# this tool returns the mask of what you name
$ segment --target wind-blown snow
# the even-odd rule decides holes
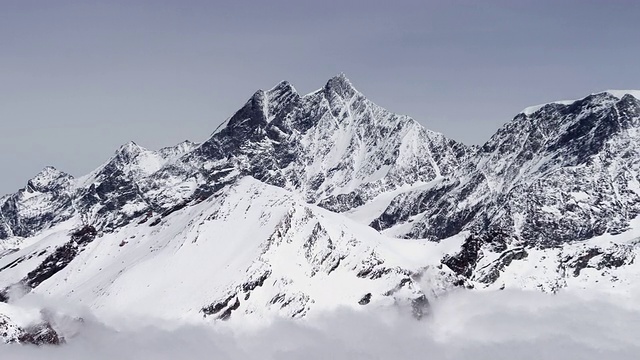
[[[550,104],[554,104],[569,105],[575,102],[577,100],[560,100],[551,102],[527,107],[520,112],[526,115],[531,115],[541,109],[545,106]],[[626,95],[630,95],[636,98],[636,99],[640,99],[640,90],[608,90],[598,93],[594,93],[591,95],[598,95],[596,94],[606,93],[610,94],[619,99],[620,99]]]
[[[531,115],[546,106],[550,104],[554,104],[569,105],[576,101],[577,100],[557,100],[559,101],[555,101],[527,107],[520,112],[526,115]]]
[[[603,92],[605,92],[610,94],[620,99],[626,95],[630,95],[636,98],[636,99],[640,99],[640,90],[607,90]]]

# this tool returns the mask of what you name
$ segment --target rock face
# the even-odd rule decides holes
[[[600,93],[569,103],[554,103],[524,110],[481,147],[468,147],[422,127],[411,118],[389,112],[366,99],[342,74],[311,94],[301,95],[287,82],[257,92],[202,144],[187,142],[153,152],[132,143],[124,144],[109,160],[88,175],[76,179],[53,168],[46,168],[17,193],[0,198],[0,301],[7,302],[12,285],[44,295],[59,297],[100,309],[150,316],[186,317],[226,320],[241,316],[304,316],[311,313],[349,305],[361,309],[392,305],[404,307],[418,319],[428,313],[429,299],[455,286],[492,288],[519,287],[554,292],[567,287],[588,287],[601,280],[616,289],[634,286],[640,274],[635,257],[638,251],[640,201],[639,162],[640,100],[625,93]],[[19,342],[56,343],[46,326],[31,330]]]
[[[384,191],[394,190],[402,185],[431,180],[442,175],[450,174],[467,156],[468,148],[437,133],[425,129],[411,118],[391,113],[372,103],[356,90],[344,75],[330,79],[320,90],[301,97],[289,83],[283,82],[268,91],[259,91],[206,142],[171,166],[159,172],[145,182],[143,186],[160,195],[152,200],[164,207],[166,202],[179,203],[211,192],[211,182],[224,183],[248,175],[260,181],[299,193],[310,203],[317,203],[326,208],[337,211],[345,211],[362,204]],[[190,184],[190,191],[169,194],[158,191],[167,182],[174,184]]]
[[[548,104],[519,114],[501,129],[458,171],[441,182],[425,190],[404,193],[394,199],[388,208],[370,225],[381,230],[404,224],[403,237],[441,239],[469,230],[477,238],[492,238],[494,233],[507,234],[511,242],[527,247],[554,247],[607,234],[613,235],[620,234],[630,229],[631,222],[640,212],[639,168],[640,164],[640,100],[629,94],[604,92],[572,102]],[[465,276],[470,277],[476,259],[463,250]],[[492,270],[478,281],[487,282],[497,279],[497,272]],[[506,248],[497,250],[510,262],[514,253]],[[472,248],[470,254],[476,254],[479,242],[470,240],[466,245]],[[462,266],[450,258],[449,262],[455,270]]]
[[[47,167],[28,182],[25,188],[14,194],[0,198],[0,239],[6,239],[12,237],[28,237],[43,229],[70,218],[73,214],[72,205],[72,199],[70,194],[73,178],[69,175],[59,171],[52,167]]]
[[[210,138],[202,144],[184,143],[155,152],[131,143],[122,146],[111,159],[89,175],[77,180],[52,168],[47,168],[18,193],[2,200],[0,239],[16,236],[25,237],[77,214],[83,217],[84,222],[106,231],[113,230],[146,213],[162,213],[206,198],[223,186],[245,176],[251,176],[261,181],[299,193],[308,201],[336,211],[345,211],[362,204],[384,191],[393,190],[403,185],[429,181],[452,172],[466,157],[469,149],[463,145],[424,128],[411,118],[391,113],[372,103],[353,87],[343,74],[328,81],[322,89],[301,97],[289,83],[283,82],[268,91],[259,91]],[[35,202],[49,206],[45,215]]]
[[[0,343],[14,343],[36,345],[59,345],[65,341],[53,328],[48,322],[35,323],[23,328],[10,319],[7,315],[0,314]]]
[[[418,215],[404,236],[411,238],[443,239],[465,230],[476,232],[499,231],[512,234],[532,244],[552,246],[609,233],[616,234],[628,229],[630,220],[634,219],[640,211],[640,187],[638,183],[640,126],[640,101],[631,95],[625,95],[620,98],[602,92],[568,104],[549,104],[531,113],[521,113],[501,129],[478,151],[468,163],[440,184],[424,191],[405,194],[398,197],[372,225],[381,230]]]
[[[14,323],[13,323],[9,317],[3,314],[0,314],[0,341],[6,343],[12,343],[17,342],[22,332],[20,328]]]

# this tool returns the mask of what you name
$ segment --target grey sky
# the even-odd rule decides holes
[[[344,72],[359,90],[381,106],[413,117],[429,128],[466,143],[481,143],[525,106],[556,100],[576,98],[609,88],[640,89],[640,1],[589,0],[521,1],[333,1],[212,1],[161,0],[57,1],[0,0],[0,194],[13,192],[47,164],[77,176],[88,172],[106,160],[119,145],[131,140],[151,149],[172,145],[186,139],[202,141],[258,88],[269,88],[281,80],[289,80],[301,93],[313,92],[338,72]]]

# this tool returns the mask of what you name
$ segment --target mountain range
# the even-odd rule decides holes
[[[184,142],[155,152],[129,142],[89,175],[77,178],[48,166],[16,192],[0,199],[0,341],[31,343],[61,343],[66,335],[59,319],[45,311],[33,317],[18,313],[11,301],[30,293],[86,306],[95,312],[212,322],[237,318],[304,317],[348,306],[355,309],[396,306],[419,319],[429,313],[429,301],[459,287],[481,292],[512,288],[556,292],[588,288],[623,296],[638,285],[640,268],[635,261],[640,234],[640,91],[605,91],[573,101],[555,102],[524,109],[481,146],[468,146],[427,129],[408,116],[394,114],[370,102],[342,73],[311,94],[301,95],[286,80],[267,91],[259,90],[203,143]]]

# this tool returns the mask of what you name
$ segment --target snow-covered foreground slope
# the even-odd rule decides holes
[[[33,289],[35,293],[86,305],[95,310],[176,319],[209,316],[225,319],[239,314],[263,317],[271,313],[290,317],[303,316],[310,312],[345,306],[353,307],[404,304],[418,316],[424,312],[432,293],[423,293],[417,283],[426,271],[431,276],[446,273],[435,269],[444,253],[456,249],[460,242],[433,243],[426,241],[409,241],[387,238],[369,227],[305,202],[299,196],[246,176],[219,194],[199,203],[165,216],[132,223],[111,233],[97,234],[65,267],[45,278]],[[58,250],[71,240],[70,234],[82,227],[79,219],[72,219],[48,230],[21,249],[0,258],[0,284],[33,284],[34,279],[46,272],[39,264],[67,262]],[[433,286],[433,292],[440,292],[446,285],[444,281]]]
[[[85,341],[108,343],[128,334],[148,339],[189,336],[263,343],[263,332],[283,326],[303,334],[290,344],[292,350],[307,351],[306,346],[319,336],[345,346],[340,350],[371,354],[370,350],[335,338],[334,320],[346,317],[345,327],[381,340],[391,333],[399,334],[379,344],[391,347],[396,341],[406,341],[417,350],[421,342],[433,343],[438,349],[465,358],[469,347],[534,340],[536,331],[511,334],[506,329],[518,329],[513,316],[538,323],[541,329],[554,328],[560,336],[574,325],[565,311],[601,311],[603,306],[611,307],[611,311],[638,317],[636,300],[640,294],[640,265],[635,261],[640,225],[620,235],[607,235],[555,249],[512,247],[502,252],[524,250],[528,255],[511,259],[509,264],[495,270],[500,257],[480,246],[471,279],[457,274],[455,266],[448,262],[471,238],[465,234],[437,243],[425,240],[404,240],[387,237],[362,224],[303,201],[299,196],[246,176],[215,197],[160,218],[129,224],[115,233],[99,234],[65,267],[23,296],[25,288],[11,289],[12,301],[0,308],[13,326],[6,327],[15,333],[27,329],[52,329],[55,335],[72,343],[65,351],[83,351],[75,346]],[[29,282],[31,270],[64,244],[81,224],[71,220],[49,230],[19,250],[0,259],[2,283]],[[602,340],[607,354],[628,354],[626,346],[636,344],[630,339],[612,337]],[[570,339],[575,345],[568,355],[582,354],[582,347],[594,334],[588,331]],[[599,315],[590,315],[583,320],[595,332],[612,327]],[[453,287],[460,281],[485,291],[459,294]],[[229,349],[231,356],[256,355],[242,346]],[[481,278],[494,270],[500,273],[498,281],[486,284]],[[305,325],[282,323],[280,319],[305,316]],[[556,315],[565,313],[567,325],[558,331]],[[493,336],[484,335],[483,326],[495,327]],[[145,345],[130,343],[143,357]],[[625,261],[614,266],[602,262],[617,262],[616,254]],[[228,325],[236,335],[221,333]],[[499,355],[497,346],[485,354]],[[547,346],[558,346],[550,335]],[[268,356],[277,357],[278,352],[272,347]],[[504,288],[505,298],[493,294]],[[538,295],[539,289],[556,295]],[[360,321],[375,327],[362,329]],[[594,248],[602,249],[602,253],[589,253]],[[414,323],[416,317],[423,317],[423,321]],[[226,326],[219,319],[230,319]]]

